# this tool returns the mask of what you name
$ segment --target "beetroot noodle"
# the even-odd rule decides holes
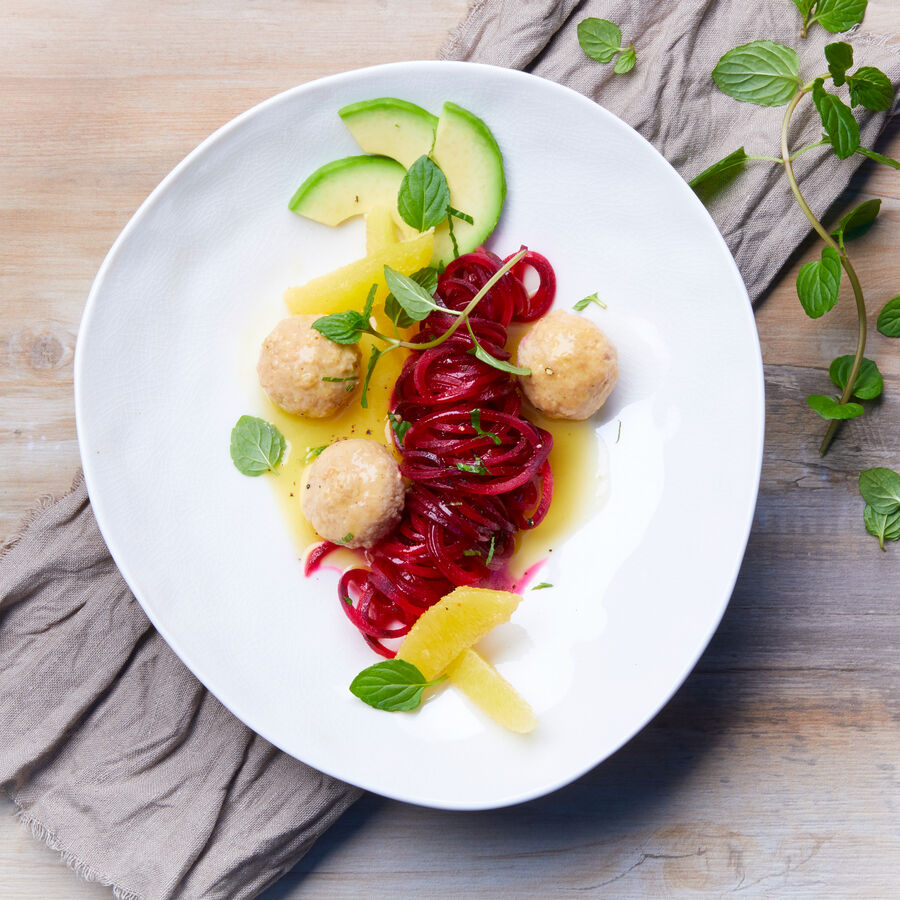
[[[364,553],[369,568],[353,568],[343,573],[337,588],[343,611],[377,653],[389,658],[395,655],[382,641],[404,636],[420,615],[456,586],[478,584],[507,585],[503,573],[513,552],[516,531],[536,527],[544,518],[551,502],[553,482],[549,460],[553,436],[524,418],[514,377],[475,358],[471,335],[461,326],[452,337],[435,347],[412,353],[405,363],[391,396],[391,414],[410,424],[401,445],[394,433],[394,443],[402,454],[401,473],[410,481],[402,521],[389,536]],[[548,312],[557,288],[553,268],[542,255],[530,251],[489,290],[469,316],[470,327],[485,350],[497,359],[508,360],[506,327],[512,322],[531,322]],[[440,276],[435,299],[450,310],[462,310],[506,261],[481,248],[452,261]],[[456,318],[436,311],[423,321],[413,342],[425,343],[443,334]],[[306,560],[306,575],[314,572],[337,545],[325,542],[312,549]],[[528,267],[537,273],[540,285],[530,295],[523,284]],[[481,436],[474,427],[480,416]]]

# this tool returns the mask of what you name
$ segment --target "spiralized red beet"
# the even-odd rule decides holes
[[[404,636],[419,616],[457,585],[504,584],[503,572],[513,552],[516,531],[536,527],[544,518],[551,502],[553,481],[549,460],[553,436],[524,418],[514,377],[475,358],[472,337],[461,327],[441,345],[410,354],[395,385],[390,404],[392,416],[410,424],[401,445],[394,433],[395,443],[402,454],[401,473],[410,481],[403,518],[395,531],[364,554],[370,569],[350,568],[341,578],[337,590],[345,613],[375,652],[389,658],[395,655],[382,641]],[[530,322],[546,313],[555,298],[556,278],[550,263],[541,255],[528,250],[522,260],[492,287],[468,318],[479,343],[495,358],[508,360],[506,328],[512,322]],[[462,310],[506,261],[482,248],[451,261],[439,278],[435,298],[450,310]],[[436,311],[423,321],[414,341],[424,343],[444,333],[456,318]],[[313,549],[307,558],[306,573],[312,574],[336,545],[325,542]],[[530,296],[522,281],[529,266],[537,272],[541,284]]]

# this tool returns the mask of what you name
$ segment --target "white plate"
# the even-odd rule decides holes
[[[748,297],[726,245],[693,192],[649,143],[611,114],[571,90],[517,71],[448,61],[389,64],[330,77],[285,92],[244,113],[205,141],[165,178],[124,229],[96,276],[82,322],[76,357],[76,412],[82,459],[95,514],[114,559],[155,626],[194,673],[232,712],[278,747],[325,772],[389,797],[435,807],[470,809],[497,807],[539,796],[571,781],[617,750],[661,708],[693,667],[724,612],[742,559],[757,494],[763,439],[763,381],[759,346]],[[556,587],[527,593],[513,620],[489,638],[490,656],[535,708],[541,724],[529,737],[507,734],[446,689],[413,714],[387,714],[362,705],[346,689],[354,674],[376,660],[338,609],[332,572],[305,580],[270,484],[238,474],[228,455],[229,432],[240,414],[261,412],[254,368],[258,342],[283,314],[282,290],[364,253],[361,224],[330,230],[289,213],[286,202],[309,171],[334,158],[359,152],[335,112],[346,103],[377,96],[403,97],[437,112],[448,98],[484,117],[503,150],[509,189],[506,207],[490,245],[505,255],[525,243],[548,256],[557,271],[561,307],[597,290],[610,309],[591,313],[619,346],[622,378],[597,427],[609,459],[609,501],[589,524],[556,549],[540,577]]]

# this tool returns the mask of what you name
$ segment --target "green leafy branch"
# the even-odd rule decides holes
[[[824,243],[820,258],[806,263],[798,273],[796,288],[803,310],[812,318],[819,318],[836,306],[844,272],[853,290],[857,311],[858,334],[855,354],[836,359],[829,368],[832,380],[841,392],[837,398],[815,393],[808,398],[808,405],[829,422],[818,452],[824,456],[841,421],[863,415],[865,410],[855,399],[872,399],[882,392],[882,380],[875,363],[864,356],[867,336],[867,319],[865,301],[860,281],[846,249],[846,243],[865,232],[878,216],[881,200],[865,201],[841,219],[834,231],[829,232],[811,210],[798,185],[792,164],[800,155],[818,148],[829,148],[840,160],[859,154],[900,170],[900,162],[861,146],[859,125],[852,110],[858,105],[874,111],[888,110],[893,102],[893,87],[885,74],[872,66],[862,66],[851,72],[854,48],[846,42],[834,42],[824,48],[828,71],[805,83],[799,75],[799,60],[793,48],[762,39],[735,48],[722,55],[711,76],[722,91],[737,100],[770,107],[787,106],[781,125],[780,156],[749,156],[741,146],[694,177],[689,183],[705,202],[739,175],[751,159],[782,165],[791,190],[802,212]],[[862,19],[866,0],[794,0],[805,17],[805,26],[817,21],[829,30],[845,30]],[[792,118],[800,103],[809,96],[822,120],[823,138],[791,152],[788,139]],[[888,336],[900,336],[900,297],[888,302],[878,319],[878,330]],[[847,86],[850,105],[824,87],[829,79],[835,87]],[[859,18],[849,21],[851,8],[858,11]]]

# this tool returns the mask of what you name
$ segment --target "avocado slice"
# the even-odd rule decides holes
[[[339,109],[339,115],[355,140],[365,152],[391,157],[407,168],[421,156],[430,153],[434,141],[438,118],[419,106],[396,98],[384,97],[354,103]]]
[[[324,224],[334,226],[351,217],[365,213],[378,205],[390,208],[398,221],[409,232],[408,226],[401,222],[397,213],[397,195],[406,170],[398,161],[384,156],[353,156],[336,160],[322,166],[311,174],[299,187],[289,203],[289,208],[298,214]]]
[[[432,157],[447,178],[451,206],[473,218],[471,225],[459,219],[454,219],[453,228],[460,254],[471,252],[486,240],[497,224],[506,194],[506,185],[501,152],[490,130],[482,120],[467,110],[449,101],[444,104],[437,128]],[[449,262],[453,257],[453,248],[446,220],[436,227],[433,262]]]

